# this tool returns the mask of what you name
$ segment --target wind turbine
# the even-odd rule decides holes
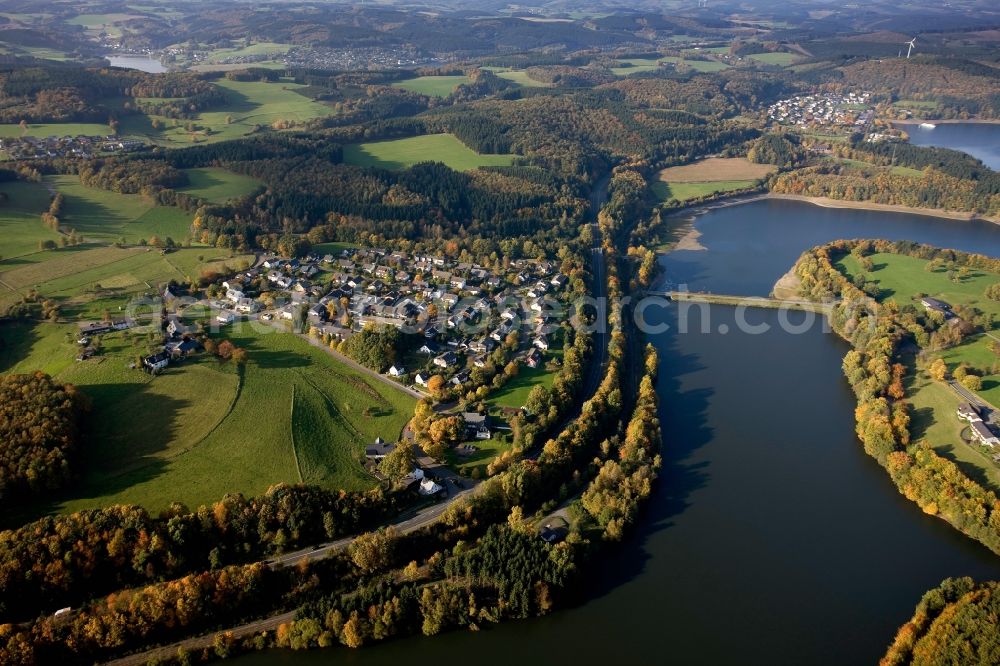
[[[915,48],[915,37],[905,44],[908,44],[907,59],[909,59],[913,48]]]

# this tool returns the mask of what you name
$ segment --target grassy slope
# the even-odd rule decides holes
[[[735,191],[753,186],[756,180],[733,180],[702,183],[666,183],[662,181],[654,182],[651,186],[654,195],[663,200],[675,199],[679,201],[684,201],[720,192]]]
[[[50,240],[58,241],[59,235],[55,232],[45,228],[40,219],[40,214],[48,208],[50,198],[45,186],[37,183],[17,182],[0,183],[0,190],[8,195],[8,201],[0,203],[0,255],[9,266],[11,258],[37,252],[39,241]],[[4,263],[0,263],[0,271],[4,270]]]
[[[775,65],[785,67],[794,63],[801,57],[795,54],[783,52],[774,52],[770,53],[754,54],[749,56],[750,59],[769,65]]]
[[[235,139],[255,131],[258,126],[269,126],[277,120],[300,122],[332,114],[333,108],[294,92],[304,86],[288,81],[270,82],[244,82],[222,79],[215,83],[226,90],[227,104],[200,113],[193,122],[209,131],[188,132],[184,122],[153,116],[164,124],[163,129],[153,129],[149,116],[139,115],[129,115],[122,118],[120,130],[123,135],[139,135],[164,146],[180,146],[200,142],[211,142]]]
[[[408,80],[397,82],[391,85],[420,94],[431,96],[446,97],[451,94],[458,85],[470,83],[470,78],[464,75],[455,76],[423,76]]]
[[[346,163],[364,166],[374,166],[387,169],[399,169],[408,167],[420,162],[431,161],[443,162],[453,169],[460,171],[470,170],[482,166],[510,165],[514,156],[506,155],[481,155],[474,152],[451,134],[435,134],[382,142],[348,145],[344,147],[344,159]]]
[[[259,187],[260,182],[254,178],[216,167],[186,169],[191,184],[178,190],[204,199],[211,202],[221,203],[250,193]]]
[[[86,238],[110,242],[123,236],[129,244],[156,235],[162,238],[170,237],[179,243],[189,235],[192,215],[177,208],[158,206],[150,199],[139,195],[123,194],[82,186],[77,176],[48,176],[47,181],[65,196],[64,212],[61,218],[64,224],[74,229]]]
[[[94,412],[89,422],[87,462],[83,482],[68,501],[37,508],[41,511],[69,511],[113,503],[132,502],[157,510],[176,500],[194,506],[219,499],[227,492],[260,493],[276,482],[298,482],[293,440],[306,481],[332,488],[361,489],[372,485],[359,463],[364,445],[378,436],[394,440],[413,412],[412,398],[335,362],[330,356],[294,336],[272,330],[228,329],[222,334],[250,351],[251,361],[240,380],[236,367],[203,357],[171,368],[156,378],[126,366],[151,343],[143,333],[118,333],[105,336],[103,359],[74,362],[73,324],[6,324],[0,327],[0,371],[25,371],[42,367],[61,380],[76,384],[94,400]],[[292,410],[293,384],[296,404]]]
[[[106,124],[88,123],[46,123],[42,124],[29,124],[26,130],[21,128],[19,124],[0,124],[0,138],[28,136],[35,137],[64,136],[75,136],[79,135],[94,136],[106,136],[112,134],[110,127]]]

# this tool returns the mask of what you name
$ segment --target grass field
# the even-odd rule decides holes
[[[405,168],[421,162],[433,161],[442,162],[457,171],[465,171],[484,166],[499,166],[510,165],[514,158],[510,155],[482,155],[473,151],[451,134],[436,134],[389,141],[348,145],[344,147],[344,161],[349,164],[364,166],[372,166],[392,170]]]
[[[121,121],[120,131],[122,135],[144,137],[163,146],[178,146],[235,139],[254,132],[260,127],[268,127],[277,121],[297,123],[332,114],[333,108],[295,92],[305,87],[290,81],[268,82],[246,82],[221,79],[215,83],[226,91],[227,103],[223,106],[199,113],[192,122],[200,129],[189,131],[185,126],[187,122],[157,116],[135,115],[124,116]],[[164,125],[157,130],[151,123],[154,118]]]
[[[0,192],[7,193],[8,200],[0,203],[0,258],[7,260],[38,251],[39,242],[49,240],[58,241],[60,235],[44,227],[40,219],[40,213],[48,208],[50,199],[48,191],[42,184],[19,181],[0,183]]]
[[[477,440],[471,443],[479,450],[469,456],[461,456],[450,450],[446,452],[446,461],[449,467],[456,470],[464,476],[473,476],[473,470],[478,469],[480,478],[486,478],[486,469],[489,463],[502,453],[510,449],[511,445],[506,435],[495,433],[491,440]]]
[[[660,63],[664,63],[677,65],[682,63],[698,72],[717,72],[729,68],[727,64],[713,60],[708,61],[684,59],[676,56],[667,56],[659,58],[641,58],[623,59],[616,61],[620,66],[611,68],[612,73],[618,76],[628,76],[633,74],[654,71],[661,67]]]
[[[774,65],[784,67],[794,64],[801,57],[795,54],[783,52],[770,52],[770,53],[751,54],[749,58],[760,63],[768,65]]]
[[[117,193],[83,186],[76,175],[46,177],[46,181],[65,196],[64,213],[61,218],[64,225],[74,229],[88,240],[98,240],[110,242],[124,237],[129,244],[156,235],[162,238],[170,237],[179,243],[190,235],[190,227],[193,215],[173,207],[158,206],[149,198],[138,195]]]
[[[916,301],[916,294],[926,294],[943,300],[951,304],[973,306],[985,312],[1000,315],[1000,303],[984,297],[986,287],[1000,280],[1000,275],[981,271],[971,271],[967,277],[958,282],[953,281],[945,270],[930,272],[926,270],[927,261],[917,258],[892,254],[878,253],[869,256],[875,269],[865,274],[868,280],[877,283],[881,291],[880,300],[893,299],[900,305],[913,304],[922,307]],[[863,271],[856,258],[848,254],[836,263],[837,268],[852,278]]]
[[[260,182],[251,177],[229,171],[225,169],[214,167],[185,169],[191,184],[177,190],[205,199],[210,202],[220,203],[249,194],[260,186]]]
[[[752,180],[736,180],[732,181],[720,181],[705,183],[667,183],[660,181],[653,184],[651,189],[656,197],[664,201],[671,200],[686,201],[714,194],[741,190],[753,186],[756,181]]]
[[[64,512],[113,503],[138,503],[155,511],[176,500],[195,506],[220,499],[226,492],[261,493],[274,483],[305,481],[330,488],[363,489],[374,483],[360,466],[364,446],[378,437],[395,440],[412,414],[414,402],[410,397],[336,362],[332,357],[295,336],[268,328],[254,330],[248,325],[223,331],[226,337],[250,352],[250,361],[245,370],[204,357],[172,366],[157,378],[128,367],[135,355],[149,346],[149,337],[137,331],[104,335],[104,356],[84,362],[74,362],[73,325],[38,325],[0,325],[0,371],[45,367],[60,380],[77,384],[95,403],[89,422],[87,464],[81,486],[68,499],[39,509]]]
[[[955,413],[960,403],[958,396],[945,384],[932,381],[924,371],[916,371],[909,376],[907,386],[907,397],[911,404],[911,434],[914,441],[924,440],[940,454],[954,461],[967,475],[996,492],[1000,492],[1000,467],[977,447],[962,441],[961,434],[966,424],[958,419]]]
[[[111,128],[106,124],[88,123],[49,123],[47,124],[29,124],[26,130],[21,128],[19,124],[0,124],[0,138],[15,138],[25,136],[38,137],[61,136],[76,136],[80,135],[91,136],[106,136],[112,134]]]
[[[196,277],[205,269],[235,268],[251,260],[252,256],[231,255],[229,251],[216,248],[183,248],[164,256],[154,249],[138,248],[120,248],[85,245],[32,254],[0,262],[0,311],[18,300],[27,289],[36,288],[43,296],[60,301],[64,317],[100,317],[104,310],[118,312],[134,296],[156,291],[159,284],[175,279],[181,281]]]
[[[451,94],[458,85],[466,84],[471,81],[470,77],[463,75],[455,76],[423,76],[393,83],[393,86],[423,95],[441,97],[446,97]]]
[[[533,79],[523,70],[512,70],[500,67],[483,67],[482,69],[490,70],[499,77],[515,83],[523,87],[550,87],[550,84]]]
[[[755,164],[744,158],[709,158],[686,165],[664,169],[657,174],[657,179],[651,186],[652,191],[659,199],[664,201],[672,199],[684,201],[722,192],[735,191],[751,187],[759,180],[777,169],[773,165]]]
[[[228,58],[235,57],[241,57],[263,55],[282,55],[288,52],[293,45],[289,44],[269,42],[259,42],[246,46],[236,47],[228,49],[219,49],[212,52],[207,59],[211,62],[219,62]],[[255,67],[256,63],[241,64],[244,67]]]
[[[900,305],[914,305],[921,309],[915,294],[926,294],[954,305],[970,306],[1000,318],[1000,303],[985,298],[984,293],[987,286],[1000,281],[1000,276],[983,271],[973,271],[959,282],[954,282],[945,271],[928,272],[925,268],[928,262],[921,259],[899,255],[878,253],[870,256],[875,269],[864,274],[868,280],[877,283],[881,291],[879,300],[893,299]],[[979,335],[967,339],[959,345],[945,350],[928,353],[928,361],[939,357],[944,359],[951,371],[961,363],[965,363],[983,372],[983,389],[977,393],[986,401],[1000,407],[1000,373],[991,372],[1000,359],[987,346],[990,340],[986,335]],[[836,262],[837,268],[851,278],[862,273],[862,268],[855,257],[849,255]]]

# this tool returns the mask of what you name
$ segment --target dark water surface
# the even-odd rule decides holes
[[[308,666],[330,663],[389,665],[415,660],[484,664],[874,664],[923,593],[947,576],[999,577],[1000,559],[899,495],[883,470],[864,453],[853,432],[854,400],[839,370],[847,345],[817,324],[799,335],[781,330],[778,312],[761,310],[748,313],[749,322],[771,327],[759,336],[739,332],[733,307],[708,307],[711,333],[677,334],[677,307],[650,312],[648,318],[672,325],[670,331],[653,337],[661,358],[661,416],[664,428],[664,470],[639,527],[594,568],[587,604],[533,620],[504,624],[486,631],[407,639],[356,651],[342,649],[297,653],[276,650],[236,659],[239,666]],[[676,253],[663,259],[666,271],[719,293],[765,294],[805,248],[832,238],[856,236],[904,238],[1000,255],[1000,227],[896,214],[824,209],[797,202],[768,201],[709,212],[696,223],[708,250]],[[792,324],[811,315],[793,312]]]
[[[1000,170],[1000,124],[980,123],[951,123],[949,124],[937,124],[934,129],[924,128],[908,124],[900,126],[909,134],[911,143],[921,146],[934,146],[954,149],[968,153],[981,160],[993,170]]]

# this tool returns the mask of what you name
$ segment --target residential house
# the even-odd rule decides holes
[[[393,364],[389,369],[388,374],[394,377],[400,377],[406,373],[405,368],[401,365],[397,365]]]
[[[143,365],[151,371],[157,371],[169,366],[170,354],[164,350],[159,353],[144,357],[142,360]]]
[[[366,457],[370,460],[380,461],[384,458],[396,448],[396,443],[387,443],[379,437],[377,437],[374,443],[366,447],[365,453]]]
[[[434,358],[433,363],[438,366],[444,368],[452,367],[457,364],[457,358],[456,354],[450,351],[448,351]]]
[[[473,438],[481,440],[486,440],[491,439],[492,434],[489,425],[489,416],[475,412],[463,412],[462,417],[466,426],[466,434],[467,438]]]

